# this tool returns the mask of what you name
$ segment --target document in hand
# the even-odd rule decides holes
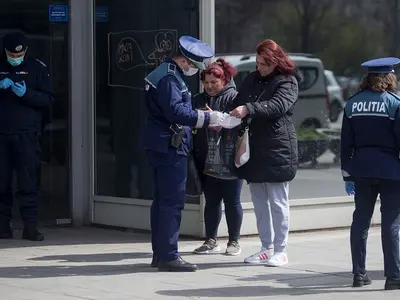
[[[230,114],[224,113],[224,118],[221,125],[222,127],[227,129],[231,129],[235,127],[236,127],[241,124],[241,119],[228,115]]]

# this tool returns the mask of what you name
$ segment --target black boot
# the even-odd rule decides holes
[[[36,225],[26,225],[24,228],[22,235],[22,238],[27,240],[34,241],[43,241],[44,239],[44,235],[38,231]]]
[[[175,272],[193,272],[197,270],[199,270],[198,269],[197,265],[191,264],[185,261],[180,257],[179,258],[173,261],[167,262],[159,262],[158,266],[158,270],[160,271]]]
[[[367,273],[363,273],[365,274],[355,274],[353,280],[353,287],[362,287],[366,285],[370,285],[372,282]]]
[[[151,267],[155,268],[158,267],[159,261],[158,257],[157,256],[153,254],[153,257],[151,263]]]
[[[400,278],[387,278],[385,284],[385,290],[400,290]]]

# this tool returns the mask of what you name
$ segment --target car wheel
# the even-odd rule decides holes
[[[342,109],[342,108],[339,102],[338,101],[334,101],[331,105],[330,114],[330,118],[331,122],[335,122],[338,121],[340,113],[341,113]]]

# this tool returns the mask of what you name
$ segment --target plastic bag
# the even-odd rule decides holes
[[[235,160],[235,149],[239,131],[237,130],[223,130],[219,132],[210,130],[208,130],[207,135],[208,145],[208,149],[204,167],[204,174],[213,176],[214,177],[222,179],[236,179],[234,160]]]
[[[235,162],[235,166],[238,168],[242,166],[248,162],[250,158],[249,134],[249,132],[248,128],[246,128],[243,134],[238,140],[236,145]]]

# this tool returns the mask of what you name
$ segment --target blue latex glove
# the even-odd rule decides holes
[[[350,195],[355,195],[355,186],[354,182],[350,181],[346,181],[345,184],[345,189],[347,194]]]
[[[15,84],[14,83],[14,82],[8,78],[6,78],[0,81],[0,89],[7,89]]]
[[[26,86],[24,80],[21,85],[21,83],[15,83],[12,87],[12,91],[19,97],[23,97],[25,95],[26,91]]]

